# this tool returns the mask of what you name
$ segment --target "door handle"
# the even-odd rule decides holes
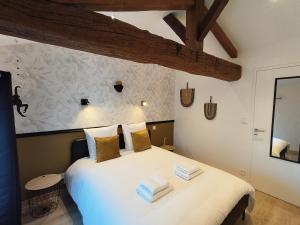
[[[254,131],[255,132],[257,133],[258,132],[262,133],[266,131],[261,129],[255,128]]]

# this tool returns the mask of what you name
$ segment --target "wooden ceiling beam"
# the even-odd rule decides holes
[[[93,11],[138,11],[161,10],[186,10],[194,5],[194,0],[48,0],[50,1],[59,3],[67,5],[70,5],[78,7],[87,9]]]
[[[238,56],[238,52],[236,48],[230,39],[226,34],[219,24],[216,22],[213,26],[211,30],[214,35],[218,41],[231,58],[237,58]],[[165,17],[164,16],[164,20],[177,35],[185,44],[186,41],[186,29],[184,25],[180,22],[172,12]]]
[[[237,58],[238,56],[238,52],[236,48],[230,39],[226,34],[222,28],[218,23],[215,23],[211,29],[211,31],[214,35],[218,41],[227,53],[231,58]]]
[[[195,0],[151,0],[153,1],[145,0],[47,0],[54,2],[66,5],[71,5],[80,8],[87,9],[93,11],[137,11],[160,10],[181,10],[192,9],[195,4]],[[219,25],[215,22],[211,30],[220,43],[226,51],[232,58],[236,58],[238,54],[236,49],[233,44]],[[179,20],[174,17],[174,16],[165,17],[166,21],[173,30],[180,38],[185,44],[186,41],[186,33],[185,29],[183,35],[183,26]],[[205,13],[206,15],[209,9],[205,8]],[[197,44],[201,47],[201,42]]]
[[[223,10],[227,4],[229,0],[214,0],[213,4],[212,5],[209,9],[201,23],[198,28],[198,37],[197,37],[199,41],[203,41],[206,36],[213,26]]]
[[[198,51],[203,51],[203,40],[198,41],[198,33],[199,27],[204,18],[205,14],[205,9],[204,0],[195,0],[195,5],[192,7],[186,10],[186,45],[191,49]]]
[[[184,71],[193,74],[208,76],[228,81],[233,81],[238,80],[241,76],[241,66],[213,56],[205,53],[200,54],[178,43],[152,34],[147,31],[144,31],[122,21],[114,20],[107,16],[73,7],[64,6],[44,0],[0,0],[0,33],[43,43],[55,45],[102,55],[129,60],[142,63],[156,64],[178,70]]]
[[[173,13],[171,13],[169,14],[163,18],[163,19],[176,34],[181,40],[184,43],[186,43],[186,29],[184,25],[179,21]]]

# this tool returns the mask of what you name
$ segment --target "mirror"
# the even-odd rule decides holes
[[[300,163],[300,157],[299,153],[300,145],[300,77],[288,77],[286,78],[277,78],[275,81],[275,89],[274,98],[272,127],[271,146],[270,156],[289,161],[293,162]]]

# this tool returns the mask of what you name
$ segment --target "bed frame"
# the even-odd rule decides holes
[[[289,148],[289,146],[287,146],[287,147],[283,149],[280,153],[280,158],[282,159],[286,159],[286,154]]]
[[[239,220],[237,219],[242,218],[243,222],[244,221],[246,216],[246,210],[248,206],[249,199],[249,195],[246,195],[242,197],[242,198],[236,205],[228,215],[225,219],[221,225],[233,225]]]
[[[245,212],[248,206],[249,196],[250,195],[246,195],[242,197],[242,198],[236,205],[228,215],[225,219],[221,225],[234,225],[236,221],[240,218],[242,218],[242,220],[245,220]],[[71,152],[71,158],[73,164],[76,160],[89,156],[87,143],[86,139],[77,139],[72,143]],[[123,134],[119,134],[119,143],[120,149],[124,149],[125,147],[124,137]]]

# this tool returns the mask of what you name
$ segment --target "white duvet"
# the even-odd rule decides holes
[[[250,210],[252,209],[254,201],[254,190],[252,186],[240,179],[220,170],[153,146],[151,150],[138,153],[127,154],[119,158],[100,163],[96,163],[88,158],[81,159],[75,162],[66,172],[66,182],[68,190],[79,209],[83,217],[83,221],[85,225],[220,225],[232,209],[245,194],[250,194]],[[170,183],[174,189],[172,192],[152,204],[148,203],[138,196],[136,192],[136,188],[140,181],[152,175],[163,175]],[[175,167],[177,163],[197,163],[205,172],[190,181],[186,181],[180,178],[175,175]]]
[[[272,156],[280,157],[280,153],[287,147],[289,146],[289,143],[281,139],[273,137],[272,142],[273,143],[272,146]]]

